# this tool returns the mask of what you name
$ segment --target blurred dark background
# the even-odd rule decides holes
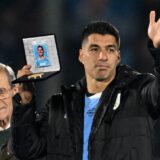
[[[128,64],[141,72],[153,72],[153,61],[147,49],[146,44],[148,39],[147,34],[148,21],[149,13],[152,9],[157,11],[157,17],[160,16],[160,0],[129,0],[131,1],[123,0],[119,1],[115,0],[45,0],[0,0],[0,62],[10,65],[16,71],[26,64],[22,39],[23,38],[41,36],[55,33],[57,38],[58,48],[62,67],[62,71],[58,74],[44,81],[36,83],[36,91],[39,97],[37,101],[39,108],[41,108],[49,97],[54,93],[61,90],[60,89],[61,84],[68,85],[73,83],[83,76],[83,68],[78,61],[78,53],[80,45],[80,38],[82,30],[86,24],[94,20],[105,20],[111,22],[119,29],[121,37],[121,47],[122,63]],[[160,158],[160,119],[155,123],[156,139],[155,141],[157,150],[156,153]]]

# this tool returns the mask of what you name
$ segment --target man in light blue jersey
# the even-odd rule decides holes
[[[85,78],[79,81],[75,84],[68,87],[62,86],[61,93],[52,96],[49,100],[46,105],[40,113],[35,112],[35,103],[30,103],[26,106],[21,105],[16,107],[15,113],[13,117],[13,128],[12,132],[13,140],[13,145],[16,155],[21,159],[31,160],[46,155],[48,160],[137,160],[153,160],[154,156],[154,150],[152,141],[153,121],[159,116],[160,108],[160,20],[155,21],[155,12],[151,10],[148,31],[149,40],[148,47],[150,52],[153,57],[155,64],[155,75],[139,73],[127,65],[120,64],[121,55],[120,54],[120,39],[118,30],[112,24],[102,21],[92,22],[85,27],[82,34],[81,48],[79,51],[79,61],[83,64],[85,72]],[[27,66],[18,72],[24,73]]]

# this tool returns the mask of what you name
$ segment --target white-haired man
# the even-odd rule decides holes
[[[13,109],[13,103],[12,99],[14,95],[16,92],[15,88],[12,84],[11,82],[15,77],[13,70],[8,66],[4,65],[5,64],[0,63],[0,149],[1,147],[0,154],[0,158],[1,160],[5,160],[10,158],[15,159],[14,155],[12,153],[8,144],[9,144],[10,127],[10,123]]]
[[[14,101],[16,103],[17,98],[20,99],[21,99],[21,103],[25,104],[27,98],[27,102],[31,100],[30,99],[32,96],[32,90],[31,92],[27,92],[28,88],[22,91],[21,92],[22,85],[18,85],[16,86],[12,84],[12,82],[15,78],[15,75],[11,67],[8,66],[4,64],[0,63],[0,160],[17,160],[12,151],[10,145],[10,125],[13,109],[13,105]],[[14,96],[14,100],[13,102],[13,98]]]

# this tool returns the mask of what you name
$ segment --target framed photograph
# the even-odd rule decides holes
[[[43,67],[47,67],[51,65],[50,62],[48,54],[48,48],[47,44],[43,43],[45,44],[39,44],[33,45],[34,59],[34,63],[36,68]]]
[[[23,40],[25,55],[27,64],[32,65],[31,70],[33,73],[33,75],[24,78],[18,79],[14,82],[16,83],[22,81],[31,81],[42,80],[47,78],[55,74],[56,73],[60,72],[60,64],[58,52],[57,47],[55,34],[52,35],[42,36],[38,37],[24,38]]]

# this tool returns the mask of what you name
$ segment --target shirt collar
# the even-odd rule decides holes
[[[6,128],[4,128],[0,127],[0,131],[3,131],[9,128],[10,128],[10,123],[9,123]]]

